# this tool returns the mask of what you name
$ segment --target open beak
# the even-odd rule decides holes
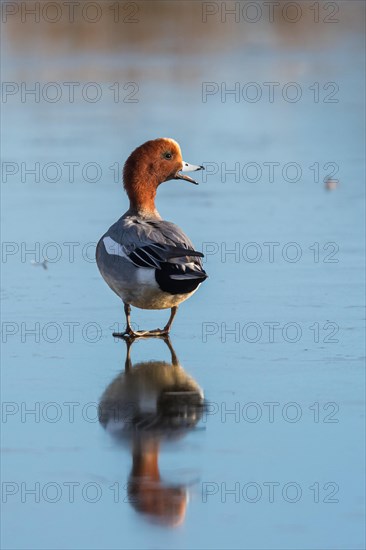
[[[186,175],[184,175],[180,172],[189,172],[193,171],[204,170],[205,168],[201,165],[199,166],[190,164],[184,161],[183,162],[183,166],[181,170],[175,175],[174,179],[180,179],[188,181],[194,184],[198,185],[198,182]]]

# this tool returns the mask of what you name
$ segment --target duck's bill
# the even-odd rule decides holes
[[[204,170],[204,168],[201,164],[200,166],[187,163],[183,161],[183,166],[181,171],[177,172],[175,179],[180,179],[188,181],[194,184],[198,185],[199,183],[192,178],[186,175],[184,175],[180,172],[189,172],[193,171]]]

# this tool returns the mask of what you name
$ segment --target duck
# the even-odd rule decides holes
[[[126,160],[123,170],[123,185],[129,199],[129,208],[121,218],[116,221],[100,239],[96,248],[96,262],[101,275],[108,285],[123,302],[126,322],[126,327],[124,333],[113,333],[114,337],[133,338],[168,335],[180,304],[193,295],[201,284],[208,276],[202,265],[203,254],[195,249],[191,241],[179,226],[169,221],[163,220],[156,207],[155,200],[158,187],[164,182],[172,180],[183,180],[198,185],[196,181],[185,173],[204,169],[203,165],[194,165],[183,161],[181,149],[177,141],[171,138],[157,138],[146,142],[135,149]],[[163,329],[136,331],[131,327],[131,306],[146,310],[170,309],[170,317]]]

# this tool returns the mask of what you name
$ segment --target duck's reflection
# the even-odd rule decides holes
[[[204,408],[204,399],[202,389],[184,370],[178,360],[169,338],[163,339],[170,350],[171,362],[158,361],[140,362],[133,366],[130,358],[132,342],[126,341],[127,349],[125,369],[106,389],[100,401],[100,422],[113,436],[123,441],[132,441],[132,467],[127,486],[129,501],[136,510],[147,515],[151,520],[168,525],[176,526],[184,520],[188,496],[187,486],[183,484],[164,483],[160,475],[158,461],[160,444],[163,440],[180,438],[195,427],[201,418]]]

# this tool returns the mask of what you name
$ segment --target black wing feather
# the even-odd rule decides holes
[[[146,267],[150,268],[161,269],[161,264],[165,263],[174,258],[191,257],[203,257],[204,255],[200,252],[181,247],[177,247],[168,245],[159,245],[152,244],[136,248],[128,255],[129,259],[138,267]]]

